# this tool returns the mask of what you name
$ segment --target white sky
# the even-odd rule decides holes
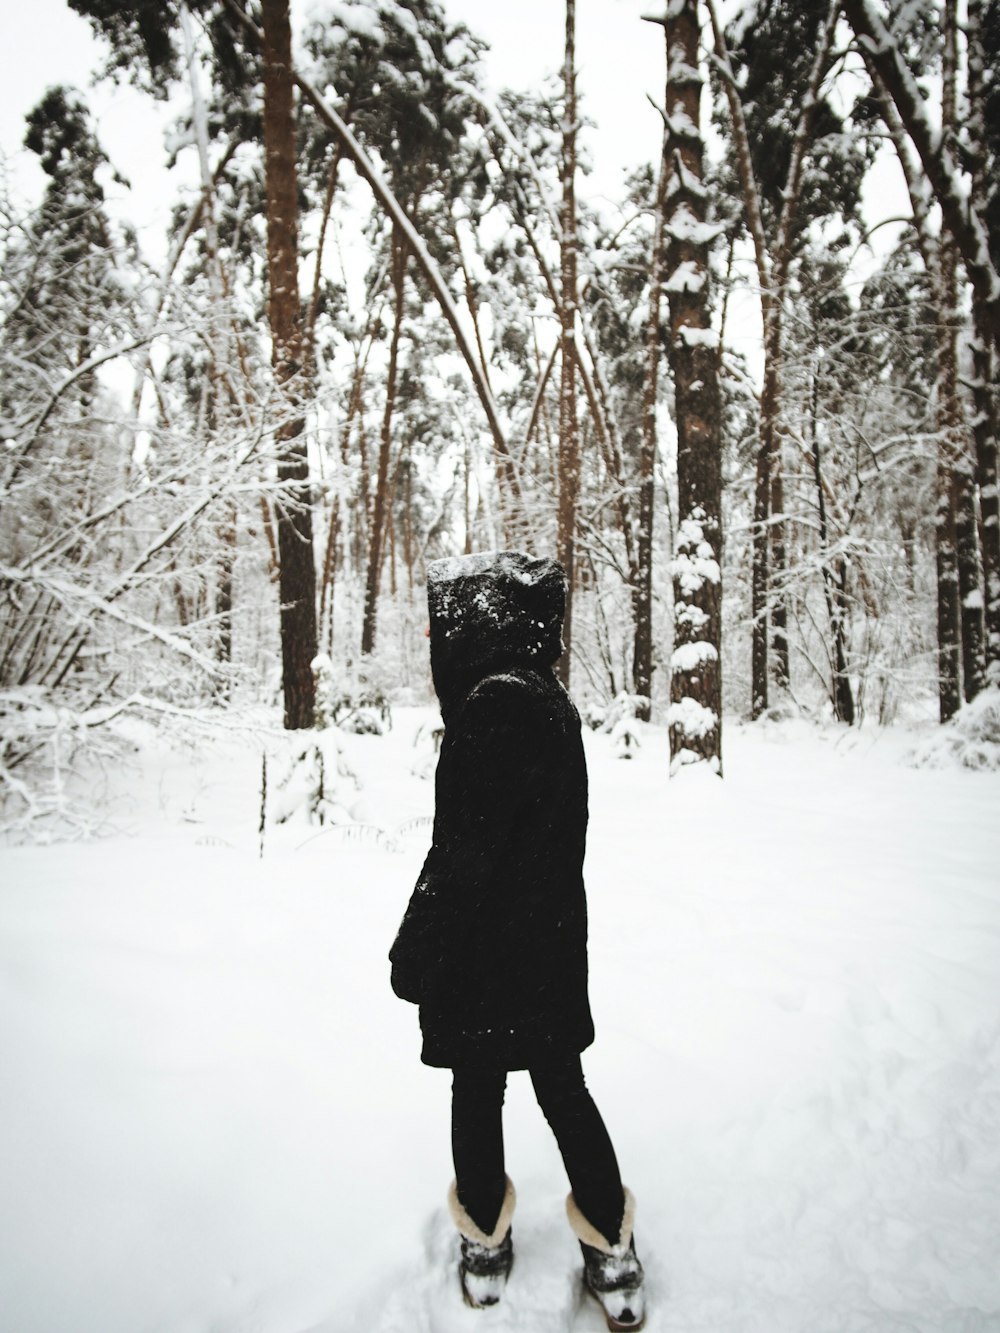
[[[578,79],[584,112],[599,125],[585,134],[596,171],[581,186],[581,194],[616,196],[624,171],[655,157],[659,150],[659,119],[647,100],[647,92],[661,100],[664,71],[662,29],[641,21],[640,14],[656,7],[647,0],[577,0]],[[0,149],[23,193],[34,197],[43,180],[31,154],[22,149],[24,117],[49,85],[66,82],[85,91],[104,50],[91,36],[89,23],[70,10],[64,0],[2,0],[4,40],[0,44]],[[563,0],[444,0],[447,13],[490,41],[485,73],[491,86],[538,87],[546,75],[556,75],[562,62],[564,11]],[[113,162],[134,186],[124,211],[139,228],[154,224],[162,207],[169,207],[176,186],[163,181],[163,117],[151,107],[150,100],[128,88],[103,83],[88,93],[100,139]],[[322,0],[292,0],[293,12],[303,15],[322,8]]]
[[[138,228],[145,253],[154,260],[165,252],[165,233],[169,212],[182,192],[194,194],[197,172],[193,149],[182,155],[183,173],[165,171],[163,137],[171,113],[130,87],[89,83],[105,52],[91,36],[89,23],[70,10],[64,0],[3,0],[3,40],[0,44],[0,153],[17,192],[29,202],[37,201],[43,179],[34,156],[22,148],[25,115],[50,84],[75,84],[88,96],[101,142],[116,167],[133,185],[129,191],[107,184],[120,214]],[[592,202],[620,197],[623,173],[659,155],[660,121],[648,98],[662,102],[665,64],[661,28],[641,20],[642,13],[661,11],[663,0],[577,0],[577,44],[578,82],[584,114],[597,124],[584,132],[584,146],[593,162],[593,174],[579,182],[579,194]],[[484,70],[488,86],[535,89],[560,70],[564,36],[564,0],[444,0],[446,12],[485,38],[490,43]],[[753,293],[755,277],[748,262],[744,298],[731,301],[727,345],[738,344],[754,366],[760,358],[754,346],[759,336],[759,306]],[[909,212],[899,193],[898,171],[893,164],[869,183],[867,194],[872,217]],[[322,10],[324,0],[292,0],[293,20]],[[880,249],[889,241],[888,227],[879,234]],[[868,267],[861,255],[859,271]]]

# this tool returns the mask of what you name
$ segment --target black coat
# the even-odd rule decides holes
[[[550,667],[559,655],[565,592],[562,570],[555,562],[506,553],[433,562],[428,579],[432,671],[446,726],[436,776],[436,804],[432,844],[390,954],[393,988],[400,997],[419,1004],[425,1064],[447,1067],[470,1063],[515,1070],[544,1062],[550,1054],[578,1053],[594,1039],[587,990],[587,914],[582,870],[587,822],[587,778],[578,713]]]

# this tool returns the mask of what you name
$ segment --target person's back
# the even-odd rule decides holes
[[[560,654],[565,595],[564,573],[555,562],[508,552],[435,561],[428,571],[431,666],[445,726],[437,772],[433,842],[391,952],[393,988],[403,998],[419,1004],[425,1063],[454,1070],[452,1135],[456,1174],[451,1207],[462,1238],[462,1288],[470,1305],[495,1302],[510,1270],[513,1190],[504,1172],[501,1110],[507,1070],[529,1069],[540,1104],[556,1135],[573,1188],[567,1211],[584,1250],[587,1284],[603,1303],[611,1328],[638,1328],[642,1323],[641,1272],[631,1239],[631,1196],[623,1190],[611,1141],[584,1083],[579,1056],[594,1036],[587,991],[587,923],[583,873],[587,817],[587,780],[578,713],[551,669]]]

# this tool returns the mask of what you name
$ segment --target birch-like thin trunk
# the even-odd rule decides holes
[[[717,229],[707,224],[700,117],[701,76],[698,65],[698,0],[674,0],[663,21],[667,58],[666,109],[668,163],[664,209],[664,233],[667,240],[665,271],[670,310],[669,356],[675,385],[678,446],[678,529],[672,569],[674,589],[674,644],[671,674],[671,702],[668,712],[672,772],[689,763],[702,760],[722,776],[721,609],[721,420],[718,375],[718,339],[710,325],[708,293],[708,245]]]
[[[813,396],[810,426],[810,440],[816,486],[823,585],[832,642],[831,665],[831,700],[836,718],[852,726],[855,719],[855,707],[847,668],[843,602],[829,557],[829,537],[818,425],[819,395],[819,375],[817,367],[813,379]]]
[[[640,701],[636,707],[636,716],[642,720],[650,720],[653,658],[652,611],[652,560],[654,529],[654,476],[657,445],[656,412],[661,341],[663,237],[663,208],[669,161],[665,136],[663,145],[656,200],[656,211],[650,268],[649,306],[646,327],[646,363],[643,393],[638,485],[638,516],[632,602],[634,626],[633,664],[633,691]]]
[[[378,598],[383,548],[387,525],[389,468],[392,434],[392,420],[395,403],[398,369],[398,355],[404,308],[404,285],[407,251],[402,239],[393,228],[392,239],[392,280],[394,296],[394,315],[385,392],[385,403],[381,430],[375,493],[372,514],[362,632],[361,652],[370,655],[375,645]]]
[[[226,342],[223,331],[227,301],[226,281],[222,272],[215,215],[215,184],[209,162],[209,143],[207,113],[201,90],[193,26],[187,5],[182,3],[179,10],[184,43],[203,201],[202,215],[206,258],[206,273],[212,298],[209,334],[211,369],[209,380],[211,399],[206,412],[210,428],[217,433],[222,425],[223,403],[222,380],[226,358]],[[233,567],[235,560],[239,516],[234,501],[227,502],[225,519],[215,529],[220,548],[216,557],[216,580],[214,603],[216,656],[223,666],[230,666],[232,654]],[[221,699],[228,699],[230,684],[225,676],[219,683],[218,692]]]
[[[262,0],[262,61],[264,92],[264,133],[268,250],[268,313],[272,339],[272,359],[278,384],[284,389],[289,417],[277,428],[278,476],[281,487],[278,521],[280,619],[283,669],[284,723],[287,730],[312,727],[314,720],[314,684],[311,665],[317,650],[311,494],[299,385],[302,364],[302,336],[298,275],[296,154],[290,26],[288,0]]]

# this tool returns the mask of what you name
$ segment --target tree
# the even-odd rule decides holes
[[[822,5],[769,5],[741,16],[734,61],[713,0],[708,0],[717,69],[728,108],[730,133],[747,229],[752,240],[761,298],[764,359],[754,493],[751,716],[758,717],[769,707],[769,628],[773,630],[775,678],[786,689],[790,682],[787,606],[780,590],[787,562],[782,446],[788,430],[783,411],[782,368],[785,308],[796,255],[811,221],[856,214],[866,154],[844,134],[844,124],[821,89],[830,67],[839,0]]]
[[[278,427],[278,478],[282,486],[278,524],[283,676],[286,728],[295,729],[313,726],[314,692],[312,665],[317,649],[311,493],[303,420],[297,400],[303,389],[299,379],[303,367],[302,314],[299,300],[297,227],[298,209],[290,22],[287,0],[262,0],[262,70],[264,93],[263,125],[268,235],[268,313],[272,339],[272,355],[277,383],[288,393],[289,419]]]
[[[566,0],[563,81],[563,124],[561,170],[560,283],[559,296],[560,342],[557,556],[565,571],[567,586],[563,635],[565,650],[556,668],[564,684],[569,684],[572,637],[572,616],[576,555],[576,515],[580,478],[580,462],[575,377],[576,360],[575,345],[578,300],[577,283],[576,153],[577,113],[575,50],[575,0]]]
[[[942,217],[942,225],[956,246],[971,287],[976,342],[974,388],[977,395],[976,468],[982,518],[982,550],[986,589],[987,679],[991,684],[1000,682],[1000,495],[997,465],[996,365],[1000,352],[1000,237],[993,190],[983,188],[981,170],[989,150],[991,130],[983,113],[986,103],[995,96],[994,79],[985,74],[990,65],[983,58],[998,34],[994,6],[972,6],[969,47],[971,156],[963,162],[929,119],[923,97],[901,49],[899,35],[886,24],[874,0],[844,0],[844,9],[872,78],[882,85],[918,158]],[[975,191],[970,191],[967,167],[971,165]]]
[[[720,402],[718,382],[718,337],[710,321],[708,248],[721,229],[708,221],[700,117],[699,29],[697,0],[681,0],[670,6],[663,22],[667,57],[664,216],[666,242],[665,283],[670,309],[669,359],[675,387],[678,485],[677,534],[672,568],[674,589],[674,642],[671,676],[671,703],[668,712],[672,770],[702,760],[722,776],[721,605],[722,544]]]

